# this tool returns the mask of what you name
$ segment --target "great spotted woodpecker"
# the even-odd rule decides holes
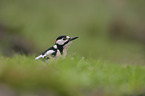
[[[44,59],[48,59],[54,57],[52,58],[56,58],[60,56],[66,57],[65,56],[67,55],[67,51],[69,47],[73,40],[77,39],[79,37],[71,37],[64,35],[63,36],[59,36],[56,40],[55,43],[56,44],[45,51],[39,56],[35,58],[36,60],[41,58]]]

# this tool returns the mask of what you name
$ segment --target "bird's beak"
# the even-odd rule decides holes
[[[71,36],[70,41],[77,39],[79,37],[72,37]]]

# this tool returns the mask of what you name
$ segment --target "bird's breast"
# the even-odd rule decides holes
[[[61,54],[59,50],[57,49],[56,57],[59,56],[61,56]]]

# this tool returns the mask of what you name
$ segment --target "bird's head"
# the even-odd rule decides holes
[[[56,45],[60,45],[65,46],[63,45],[68,45],[74,40],[78,38],[79,37],[71,37],[64,35],[63,36],[59,36],[56,40],[55,43]]]

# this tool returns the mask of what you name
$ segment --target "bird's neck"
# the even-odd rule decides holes
[[[55,44],[57,45],[57,48],[60,52],[62,56],[63,54],[63,45],[61,45]]]

